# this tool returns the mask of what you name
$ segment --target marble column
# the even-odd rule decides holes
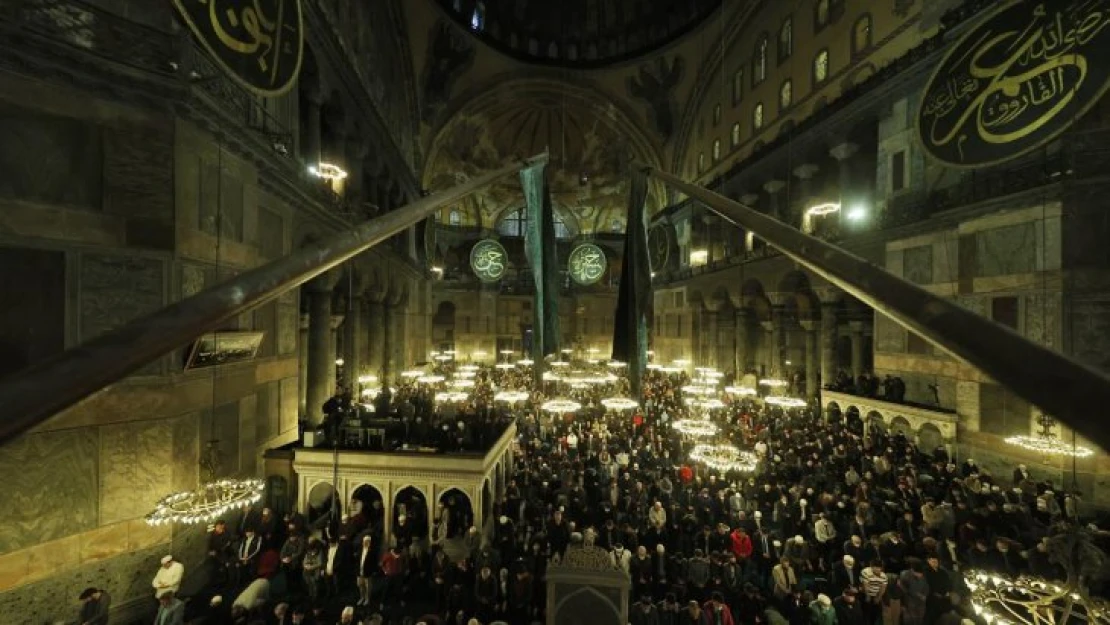
[[[318,83],[307,88],[305,102],[306,106],[304,132],[302,136],[304,160],[310,166],[314,166],[320,163],[322,151],[322,108],[323,100],[321,87]]]
[[[839,199],[841,206],[839,214],[841,224],[845,223],[848,213],[852,210],[852,205],[858,198],[853,195],[853,176],[851,162],[852,157],[859,151],[859,145],[849,142],[844,142],[830,149],[829,153],[838,163],[838,181]]]
[[[714,367],[718,367],[716,346],[718,330],[717,329],[717,313],[703,306],[701,314],[702,315],[701,334],[701,343],[703,347],[701,356],[702,362],[702,366]]]
[[[367,327],[369,355],[368,361],[370,370],[378,376],[381,384],[386,385],[383,368],[384,360],[383,356],[385,348],[384,303],[379,299],[369,299],[367,303]]]
[[[850,321],[851,339],[851,365],[853,380],[857,379],[863,372],[863,349],[864,323],[861,321]]]
[[[819,388],[819,364],[820,360],[818,348],[818,322],[814,320],[804,320],[800,322],[805,334],[805,375],[806,393],[810,396],[817,395]]]
[[[793,173],[799,180],[800,189],[799,196],[801,203],[801,217],[799,227],[805,232],[812,232],[812,225],[811,218],[808,214],[808,210],[814,202],[812,187],[812,182],[814,177],[819,170],[818,166],[814,164],[803,164],[794,169]]]
[[[775,334],[773,321],[761,321],[760,325],[763,332],[762,343],[763,348],[762,363],[764,371],[760,373],[766,377],[774,377],[778,372],[774,369],[775,365],[775,353],[774,342]]]
[[[821,307],[820,339],[821,355],[821,384],[830,384],[835,382],[837,373],[836,368],[836,347],[838,335],[838,308],[836,302],[822,302]]]
[[[306,285],[304,293],[308,301],[309,326],[308,331],[308,351],[306,395],[306,419],[310,427],[318,425],[323,419],[323,404],[330,398],[333,387],[329,379],[334,377],[335,366],[334,339],[332,332],[332,292],[333,280],[317,278]]]
[[[737,381],[739,381],[750,366],[751,358],[750,335],[750,310],[742,308],[735,311],[735,345],[736,349],[735,360],[735,364],[737,375]]]
[[[300,314],[300,320],[298,344],[298,415],[306,415],[306,394],[308,383],[309,341],[309,320],[310,316],[307,314]]]
[[[352,137],[346,143],[346,156],[348,172],[345,188],[345,198],[350,206],[360,209],[365,199],[364,183],[365,179],[364,165],[369,149],[368,143],[360,137]]]
[[[391,384],[395,371],[394,354],[396,338],[395,317],[395,306],[391,303],[387,302],[382,309],[382,363],[381,367],[382,373],[382,384]]]
[[[781,180],[772,180],[764,183],[764,189],[767,193],[769,198],[769,207],[768,214],[781,221],[785,221],[786,212],[785,203],[781,193],[786,186],[785,182]]]
[[[773,369],[773,374],[780,377],[785,377],[786,373],[786,369],[782,357],[786,334],[787,330],[786,326],[785,307],[781,305],[772,305],[772,312],[771,355],[770,359]]]
[[[363,302],[360,295],[354,294],[348,303],[348,310],[343,324],[344,334],[343,344],[344,374],[343,384],[345,388],[349,389],[357,399],[359,389],[358,379],[362,370],[360,343]]]
[[[339,315],[333,314],[331,318],[330,336],[331,354],[332,358],[331,365],[328,369],[327,384],[328,394],[326,399],[331,397],[335,390],[339,381],[337,377],[337,367],[336,360],[342,357],[343,351],[340,331],[338,331],[343,322],[344,315]]]

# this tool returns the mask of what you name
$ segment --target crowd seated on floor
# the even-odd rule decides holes
[[[191,598],[189,616],[205,624],[308,623],[530,624],[545,621],[547,563],[562,557],[571,543],[589,543],[608,551],[613,566],[628,573],[632,591],[629,621],[632,625],[832,624],[855,625],[983,622],[971,609],[960,572],[970,567],[1012,577],[1025,573],[1059,581],[1066,573],[1052,553],[1062,531],[1086,521],[1080,496],[1015,464],[1012,473],[993,475],[970,458],[953,458],[944,448],[923,452],[903,432],[863,431],[861,421],[827,420],[815,406],[783,410],[753,398],[726,398],[724,407],[703,412],[688,403],[689,375],[649,370],[639,410],[608,411],[600,401],[611,394],[628,395],[626,380],[591,386],[546,383],[510,413],[520,431],[513,474],[493,506],[492,530],[483,537],[465,516],[442,507],[434,520],[421,517],[422,505],[386,511],[377,506],[344,517],[338,511],[317,528],[296,511],[281,519],[267,510],[251,510],[236,527],[218,523],[209,537],[209,564],[216,574],[213,585]],[[399,389],[393,402],[408,402],[413,417],[456,422],[460,414],[508,414],[492,405],[492,388],[527,388],[528,374],[484,369],[475,376],[474,400],[444,409],[434,407],[415,389]],[[695,441],[672,427],[677,419],[708,418],[722,429],[716,439],[755,452],[759,461],[753,472],[715,471],[687,459]],[[551,414],[539,406],[554,395],[574,397],[583,407],[572,414]],[[385,513],[393,514],[393,535],[383,536]],[[1101,531],[1087,534],[1096,545],[1106,541]],[[1100,581],[1091,579],[1092,593],[1101,593]]]

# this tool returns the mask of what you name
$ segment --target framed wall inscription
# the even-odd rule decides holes
[[[952,167],[973,168],[1001,163],[1019,157],[1056,138],[1101,98],[1110,84],[1110,0],[1008,0],[984,19],[954,45],[933,75],[923,95],[917,119],[917,130],[923,149],[935,159]]]
[[[492,239],[486,239],[476,243],[471,252],[470,259],[471,268],[477,277],[484,282],[497,282],[504,276],[507,269],[507,253],[503,246],[497,241]]]
[[[202,336],[193,345],[186,360],[185,369],[189,370],[249,361],[255,358],[264,336],[263,332],[218,332]]]
[[[172,0],[177,12],[193,34],[220,67],[245,88],[259,95],[268,96],[280,95],[291,89],[302,65],[304,32],[301,0],[255,0],[248,2],[237,0]]]
[[[568,273],[575,282],[584,286],[593,285],[601,279],[607,268],[607,259],[602,249],[595,244],[585,243],[577,246],[571,253],[568,260]]]

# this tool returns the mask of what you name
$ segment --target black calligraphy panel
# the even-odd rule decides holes
[[[994,11],[954,45],[933,76],[923,96],[917,122],[919,136],[926,153],[949,166],[969,168],[995,164],[1021,156],[1055,138],[1100,99],[1110,84],[1110,0],[1013,0]]]
[[[277,96],[289,90],[299,73],[303,56],[303,21],[301,0],[173,0],[178,13],[197,39],[229,75],[250,91],[265,96]]]

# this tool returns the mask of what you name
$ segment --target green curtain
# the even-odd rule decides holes
[[[620,280],[614,329],[612,359],[627,363],[633,397],[639,400],[642,395],[642,377],[646,367],[649,336],[653,315],[653,301],[650,260],[648,256],[646,215],[647,179],[645,172],[633,171],[631,178],[623,262]]]
[[[558,264],[554,226],[554,214],[545,173],[545,163],[540,163],[521,171],[521,181],[526,203],[525,253],[532,272],[535,287],[534,316],[532,346],[532,356],[536,363],[535,369],[539,375],[543,357],[559,353],[558,280]]]

